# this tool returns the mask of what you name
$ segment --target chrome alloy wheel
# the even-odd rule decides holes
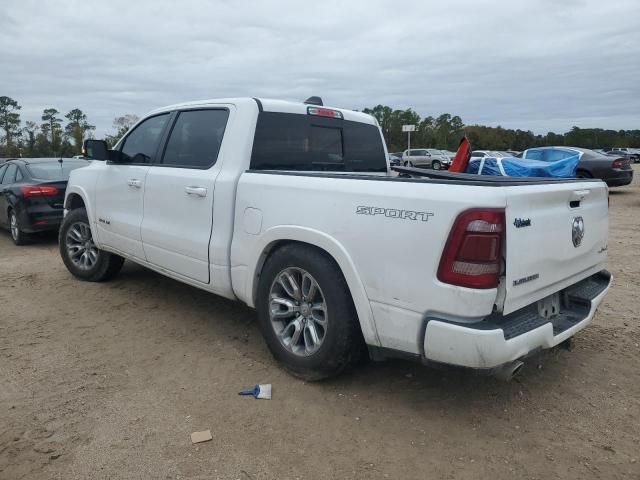
[[[84,222],[75,222],[70,227],[67,232],[65,239],[65,245],[70,259],[73,264],[79,268],[87,270],[92,268],[98,260],[98,250],[93,241],[90,228],[88,224]]]
[[[328,325],[328,316],[326,302],[320,286],[311,274],[301,268],[289,267],[280,272],[271,285],[269,297],[269,313],[272,326],[281,344],[290,352],[299,356],[309,356],[316,352],[322,344],[326,336]]]
[[[15,241],[17,241],[19,236],[19,229],[16,215],[12,210],[10,217],[10,229],[12,237]]]

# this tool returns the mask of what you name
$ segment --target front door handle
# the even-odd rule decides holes
[[[207,189],[202,187],[191,186],[187,186],[186,188],[185,186],[185,191],[188,195],[192,195],[201,197],[205,197],[207,194]]]
[[[142,182],[140,180],[136,179],[129,179],[128,182],[128,184],[130,187],[139,188],[142,186]]]

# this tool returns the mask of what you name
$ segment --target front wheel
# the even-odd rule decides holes
[[[435,161],[432,162],[432,168],[435,170],[441,170],[442,166],[440,161],[435,160]]]
[[[334,376],[361,358],[364,344],[352,299],[344,277],[335,262],[325,253],[314,248],[296,244],[283,246],[269,257],[260,276],[257,299],[257,307],[261,331],[273,356],[293,375],[311,382]]]
[[[122,257],[99,249],[94,243],[87,214],[84,208],[71,210],[65,217],[59,231],[59,247],[62,260],[69,271],[79,279],[96,282],[108,280],[119,272],[124,262]]]

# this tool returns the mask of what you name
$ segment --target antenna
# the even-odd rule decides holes
[[[320,96],[312,96],[310,97],[304,101],[304,104],[315,105],[319,106],[323,106],[323,102]]]

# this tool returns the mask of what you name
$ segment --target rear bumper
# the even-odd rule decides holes
[[[29,205],[22,208],[16,208],[19,223],[22,230],[28,233],[33,233],[45,231],[57,230],[62,222],[64,213],[64,210],[60,208],[54,208],[45,204]]]
[[[623,186],[627,185],[631,183],[633,179],[633,170],[618,170],[616,174],[603,179],[609,187]]]
[[[474,324],[462,324],[435,318],[428,319],[424,339],[424,358],[429,361],[481,369],[490,369],[523,357],[538,350],[554,347],[569,338],[589,324],[592,320],[598,307],[611,285],[612,277],[607,271],[603,271],[561,291],[562,305],[559,314],[547,319],[538,314],[536,303],[506,316],[494,315]]]

